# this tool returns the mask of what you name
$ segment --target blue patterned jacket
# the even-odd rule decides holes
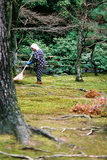
[[[40,67],[45,67],[46,63],[46,61],[44,55],[44,51],[43,53],[42,49],[40,49],[36,50],[32,55],[33,55],[33,61],[31,62],[35,63],[36,61],[36,64],[42,66]]]

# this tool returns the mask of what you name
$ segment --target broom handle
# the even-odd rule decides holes
[[[25,66],[22,71],[22,74],[26,68],[28,65],[25,65]],[[31,60],[32,56],[32,54],[28,61],[29,62]]]

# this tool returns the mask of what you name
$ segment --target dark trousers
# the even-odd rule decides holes
[[[39,65],[37,65],[36,64],[35,69],[37,79],[37,83],[39,81],[41,81],[41,79],[43,71],[43,67]]]

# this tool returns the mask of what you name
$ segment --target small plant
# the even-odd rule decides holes
[[[79,114],[83,113],[81,114],[96,115],[107,116],[107,98],[102,97],[100,98],[95,99],[92,103],[92,101],[91,99],[92,104],[82,104],[78,103],[77,105],[72,108],[70,112],[79,113]]]

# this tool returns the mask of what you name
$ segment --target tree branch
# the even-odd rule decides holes
[[[26,2],[20,7],[20,11],[26,4],[30,4],[29,3],[38,1],[40,0],[31,0]]]
[[[11,29],[13,30],[26,30],[24,31],[29,30],[41,31],[48,32],[61,32],[72,29],[73,28],[79,26],[77,24],[75,25],[70,25],[63,27],[51,27],[53,26],[47,27],[48,26],[44,27],[46,26],[42,27],[26,27],[16,28]]]

